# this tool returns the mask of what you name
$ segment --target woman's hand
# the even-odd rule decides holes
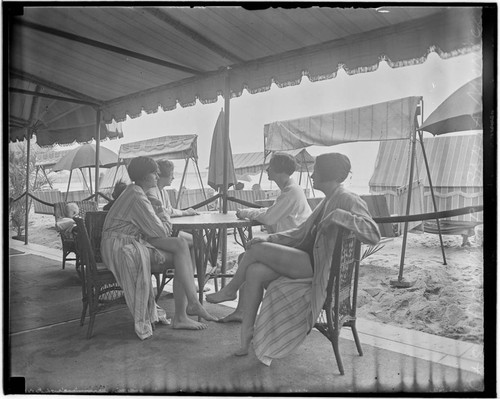
[[[241,211],[241,209],[238,209],[236,212],[236,215],[238,219],[246,219],[244,218],[246,217],[242,216]]]
[[[185,216],[189,216],[198,215],[199,213],[192,208],[189,208],[183,211],[184,215]]]
[[[248,249],[252,246],[256,244],[257,244],[269,241],[265,238],[260,237],[256,237],[251,240],[247,242],[246,247],[246,249]]]

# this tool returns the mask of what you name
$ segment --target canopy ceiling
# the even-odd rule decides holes
[[[23,7],[14,2],[3,4],[8,39],[10,104],[24,103],[25,109],[30,109],[33,98],[25,84],[38,85],[41,94],[51,95],[50,108],[58,109],[61,97],[75,99],[82,104],[100,108],[104,122],[119,121],[140,116],[142,111],[155,112],[160,108],[166,110],[192,105],[198,100],[203,103],[215,102],[224,89],[225,75],[229,73],[231,97],[240,96],[244,88],[253,93],[269,90],[273,81],[281,87],[300,83],[303,75],[313,81],[335,77],[339,66],[351,74],[375,70],[383,58],[393,67],[423,63],[430,51],[435,51],[443,58],[481,49],[481,35],[474,34],[481,25],[481,7],[405,7],[351,8],[315,7],[289,9],[273,8],[254,10],[234,6],[200,7]],[[15,113],[11,106],[10,124],[27,117]]]
[[[146,140],[123,144],[120,147],[118,158],[126,163],[133,158],[140,156],[146,156],[158,160],[165,159],[169,160],[180,159],[187,159],[191,158],[197,161],[197,135],[174,135],[170,136],[164,136]]]
[[[313,145],[330,146],[343,143],[361,141],[380,141],[409,139],[411,134],[415,129],[416,113],[421,97],[407,97],[399,99],[358,108],[284,121],[274,122],[264,126],[264,132],[265,150],[272,151],[298,149]]]

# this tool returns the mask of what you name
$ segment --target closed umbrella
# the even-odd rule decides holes
[[[54,171],[69,170],[70,174],[66,195],[66,200],[68,195],[73,170],[78,168],[81,172],[85,182],[86,183],[82,168],[89,168],[89,179],[90,183],[87,185],[89,188],[90,194],[92,194],[92,185],[90,168],[96,166],[96,148],[95,144],[85,144],[80,146],[69,152],[56,163],[53,168]],[[118,160],[118,155],[114,152],[104,147],[100,147],[99,154],[99,167],[111,167],[117,164]]]
[[[447,133],[482,129],[482,78],[479,77],[469,82],[461,87],[453,93],[436,108],[422,124],[421,129],[435,135],[439,135]]]
[[[224,166],[224,151],[226,144],[223,137],[224,116],[224,112],[222,109],[218,117],[212,138],[210,157],[209,162],[208,183],[213,189],[221,191],[223,186],[223,180],[224,168],[227,167],[228,173],[228,187],[234,185],[237,181],[236,175],[234,169],[232,153],[230,142],[227,143],[228,153],[227,160],[228,158],[228,165]]]

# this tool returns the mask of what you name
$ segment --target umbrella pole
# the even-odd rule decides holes
[[[438,212],[436,201],[433,188],[430,171],[423,140],[423,134],[421,130],[419,130],[419,135],[423,156],[426,168],[427,176],[429,183],[433,204],[434,210],[436,212]],[[447,264],[442,237],[439,218],[436,218],[437,227],[440,241],[441,248],[443,259],[443,265],[447,265]]]
[[[397,280],[390,280],[390,285],[394,287],[403,288],[407,288],[411,287],[415,283],[408,281],[404,281],[403,276],[404,263],[409,222],[406,219],[404,226],[402,249],[400,263],[399,275]],[[413,176],[415,159],[415,155],[416,129],[414,129],[412,133],[411,140],[411,152],[409,181],[408,186],[408,193],[406,211],[406,216],[410,215],[410,209],[412,189]]]
[[[92,188],[92,183],[91,176],[92,176],[91,172],[91,168],[90,167],[88,168],[89,174],[89,183],[90,193],[91,197],[93,195]]]
[[[98,198],[97,194],[99,190],[99,171],[100,149],[100,126],[101,114],[101,110],[98,108],[96,111],[96,147],[95,178],[95,191],[96,195],[95,197],[95,201],[98,202]],[[91,196],[92,194],[92,187],[91,189]],[[90,167],[89,169],[89,175],[90,173]]]
[[[69,190],[70,185],[72,176],[72,170],[70,170],[70,174],[68,184],[65,198],[65,202],[67,202],[67,201]]]
[[[230,80],[229,69],[226,69],[225,79],[224,96],[224,119],[223,140],[224,144],[223,161],[224,168],[223,169],[223,186],[222,188],[223,206],[222,208],[225,215],[227,212],[227,199],[228,183],[229,139],[229,128],[230,106]],[[227,236],[224,238],[227,239]]]

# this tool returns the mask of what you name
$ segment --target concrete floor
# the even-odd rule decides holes
[[[340,376],[330,343],[318,332],[314,330],[296,352],[283,359],[275,360],[270,367],[263,365],[252,355],[240,358],[232,355],[239,342],[239,324],[209,323],[209,329],[202,331],[188,331],[174,330],[167,326],[157,326],[153,338],[141,342],[134,333],[132,317],[125,307],[114,308],[97,316],[93,336],[89,341],[85,337],[87,324],[79,326],[81,292],[73,265],[61,270],[60,257],[38,246],[12,242],[10,246],[25,253],[10,256],[10,324],[6,366],[11,377],[25,377],[25,392],[54,393],[81,393],[85,392],[116,393],[181,393],[236,394],[375,393],[477,392],[484,390],[483,372],[462,360],[445,361],[443,341],[431,343],[431,355],[423,356],[416,350],[399,350],[401,343],[383,336],[388,330],[360,319],[361,340],[365,356],[359,356],[347,330],[342,333],[341,350],[346,375]],[[227,306],[207,304],[207,309],[219,318],[231,311]],[[173,314],[173,298],[165,292],[159,302],[169,314]],[[403,342],[407,335],[396,329]],[[11,385],[19,387],[19,380],[13,379]],[[383,340],[394,343],[380,345]],[[459,353],[470,351],[460,348]]]

